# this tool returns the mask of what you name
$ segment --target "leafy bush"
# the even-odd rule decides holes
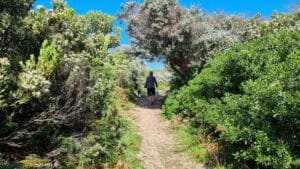
[[[5,1],[0,3],[4,11],[0,11],[0,18],[4,19],[0,24],[0,48],[1,52],[0,66],[0,160],[5,162],[17,153],[17,160],[24,159],[27,155],[32,154],[61,161],[59,168],[89,168],[102,166],[104,163],[111,164],[115,163],[121,154],[120,140],[125,127],[119,116],[114,102],[113,91],[118,87],[123,87],[129,90],[138,88],[140,76],[144,70],[143,64],[136,64],[122,52],[116,53],[109,49],[118,46],[120,35],[119,29],[113,26],[114,17],[98,12],[90,12],[85,15],[76,15],[74,10],[67,7],[66,3],[62,0],[53,1],[53,10],[48,10],[41,6],[36,10],[30,10],[33,1],[25,2]],[[35,157],[26,162],[41,162]],[[19,10],[11,12],[11,8]],[[16,19],[11,15],[16,14]]]
[[[44,164],[47,164],[48,159],[44,159],[35,154],[31,154],[27,156],[26,157],[25,159],[21,161],[21,165],[22,164],[24,168],[29,169],[43,168],[50,167]]]
[[[19,62],[23,72],[19,73],[19,79],[18,86],[19,84],[19,89],[16,93],[17,104],[22,104],[27,103],[30,99],[35,98],[41,98],[43,94],[48,94],[51,83],[47,78],[54,72],[58,64],[60,55],[58,51],[55,46],[54,42],[49,46],[47,39],[43,44],[40,52],[40,56],[38,58],[38,62],[35,61],[36,58],[31,54],[30,59],[25,62]]]
[[[186,85],[168,97],[163,108],[164,110],[163,114],[169,118],[177,114],[182,114],[195,112],[196,116],[192,123],[193,127],[197,128],[199,132],[211,138],[219,143],[228,160],[233,162],[239,165],[244,164],[251,168],[259,167],[280,168],[290,168],[293,159],[299,158],[300,128],[300,114],[299,110],[300,102],[300,33],[282,30],[274,36],[269,34],[262,38],[243,44],[238,44],[227,52],[218,54],[215,58],[209,61],[205,66],[204,70]]]
[[[8,107],[10,96],[10,90],[9,85],[11,85],[12,81],[12,76],[9,71],[9,69],[10,63],[8,59],[4,57],[5,58],[0,58],[0,89],[0,110],[3,110],[7,105]]]

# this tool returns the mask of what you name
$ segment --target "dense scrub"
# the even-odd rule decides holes
[[[0,66],[0,162],[9,162],[21,160],[27,157],[22,163],[26,166],[38,168],[33,159],[40,163],[41,167],[47,167],[50,163],[55,164],[59,159],[61,167],[74,168],[78,166],[85,168],[89,166],[100,166],[104,163],[112,163],[116,162],[123,149],[120,143],[126,123],[123,122],[117,112],[114,92],[117,86],[131,90],[138,87],[139,75],[143,73],[143,66],[129,59],[121,52],[109,52],[109,49],[118,46],[119,38],[119,30],[113,26],[114,18],[99,12],[90,12],[85,15],[76,15],[73,9],[68,8],[66,4],[60,0],[53,1],[53,10],[47,10],[43,7],[30,11],[33,1],[0,1],[0,38],[1,42],[0,49],[1,53]],[[11,12],[11,8],[19,10]]]
[[[199,74],[185,86],[169,95],[164,106],[164,115],[170,118],[178,114],[190,119],[191,126],[197,129],[199,134],[199,142],[206,140],[217,144],[218,148],[215,152],[211,152],[217,161],[229,164],[231,163],[238,168],[242,167],[251,168],[290,168],[299,161],[300,143],[300,110],[300,39],[300,35],[299,31],[291,31],[285,29],[276,34],[267,34],[263,37],[243,44],[238,44],[226,52],[217,54],[214,59],[210,60],[205,66],[202,72]]]
[[[149,58],[163,58],[167,65],[174,73],[174,77],[171,84],[171,89],[177,89],[185,84],[201,71],[203,67],[209,59],[213,58],[217,52],[225,51],[238,42],[243,42],[263,36],[268,33],[275,33],[283,27],[291,27],[295,28],[299,26],[300,11],[288,14],[279,14],[275,11],[272,15],[271,18],[267,20],[263,18],[258,14],[251,18],[246,18],[239,15],[227,15],[223,13],[209,13],[197,7],[187,8],[181,5],[178,0],[146,0],[141,3],[131,2],[122,5],[123,13],[119,14],[120,19],[128,25],[127,32],[132,41],[132,52],[137,55]]]

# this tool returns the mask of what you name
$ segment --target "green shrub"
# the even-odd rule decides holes
[[[36,58],[32,54],[26,62],[20,62],[20,65],[23,71],[19,74],[18,81],[18,86],[19,88],[15,94],[15,98],[17,99],[16,104],[24,104],[34,98],[41,98],[44,94],[48,93],[51,83],[49,80],[50,75],[54,72],[57,67],[59,60],[60,55],[58,51],[55,47],[55,43],[53,42],[49,45],[47,40],[45,40],[40,51],[40,55],[38,58],[38,62],[36,62]]]
[[[35,169],[48,167],[46,165],[48,161],[48,159],[44,159],[41,157],[35,154],[31,154],[27,156],[26,157],[26,158],[20,162],[23,166],[24,168],[29,169]]]
[[[10,63],[8,59],[4,57],[5,58],[0,58],[0,111],[6,107],[7,105],[8,107],[10,96],[10,90],[9,85],[11,85],[12,81],[12,77],[9,71]]]
[[[0,168],[3,169],[22,169],[25,167],[20,163],[14,163],[12,164],[0,164]]]
[[[296,159],[292,162],[292,168],[295,169],[300,169],[300,158]]]
[[[157,89],[163,91],[165,91],[169,89],[169,87],[168,82],[160,80],[158,80],[158,85]]]
[[[268,35],[260,39],[254,40],[244,44],[238,44],[227,52],[218,54],[216,57],[208,62],[202,72],[190,81],[188,85],[183,87],[169,96],[165,102],[163,114],[169,118],[177,114],[182,114],[190,112],[195,112],[197,117],[193,121],[192,126],[198,129],[202,133],[219,142],[227,156],[227,160],[234,162],[238,165],[243,164],[247,165],[251,168],[259,167],[282,168],[291,168],[292,158],[299,158],[300,130],[300,101],[300,33],[283,30],[275,35]]]
[[[47,9],[40,7],[36,10],[30,10],[31,0],[25,4],[26,10],[23,17],[17,15],[19,21],[13,25],[16,33],[4,31],[10,39],[0,35],[0,39],[6,39],[10,45],[0,46],[2,52],[0,60],[0,146],[1,158],[14,156],[17,151],[18,158],[24,158],[28,154],[37,154],[45,157],[49,155],[55,160],[59,160],[61,164],[60,168],[90,168],[114,164],[119,158],[121,151],[120,139],[125,128],[116,109],[127,103],[120,98],[118,103],[114,100],[113,93],[117,88],[125,88],[126,94],[139,88],[142,75],[145,69],[143,65],[135,62],[127,56],[124,52],[112,49],[118,46],[120,35],[120,29],[113,26],[114,17],[98,12],[89,12],[85,15],[76,15],[75,11],[67,6],[65,1],[53,1],[53,9]],[[24,6],[23,2],[3,3],[4,9],[18,8]],[[2,17],[8,23],[14,23],[9,13]],[[39,158],[32,157],[27,163]],[[6,162],[3,158],[1,161]]]
[[[74,154],[78,153],[80,149],[80,145],[75,143],[73,139],[69,137],[61,137],[60,140],[61,144],[60,148],[61,148],[65,151],[69,153]]]

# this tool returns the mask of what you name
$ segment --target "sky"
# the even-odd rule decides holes
[[[288,5],[295,3],[300,2],[300,0],[179,0],[180,4],[187,7],[198,6],[203,10],[209,13],[216,12],[223,12],[227,14],[240,14],[244,15],[248,17],[254,16],[256,13],[260,13],[264,18],[269,18],[274,10],[281,12],[288,12]],[[105,13],[116,17],[117,12],[121,12],[120,5],[125,3],[129,0],[67,0],[69,7],[74,8],[77,14],[84,14],[89,11],[100,11]],[[126,25],[122,24],[117,20],[114,24],[122,29],[121,40],[121,44],[130,44],[129,38],[126,34]],[[157,69],[163,68],[163,64],[160,60],[158,63],[153,62],[149,63],[146,63],[148,68]],[[36,0],[35,6],[39,5],[43,5],[47,8],[51,8],[51,0]],[[136,1],[140,2],[143,0],[138,0]]]

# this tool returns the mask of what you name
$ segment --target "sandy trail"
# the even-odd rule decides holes
[[[142,161],[146,169],[202,169],[204,168],[202,164],[198,164],[192,160],[187,157],[187,155],[180,152],[178,152],[178,146],[175,141],[173,137],[169,128],[169,121],[163,121],[160,117],[161,108],[160,104],[163,97],[158,95],[158,100],[156,104],[152,106],[147,106],[147,102],[146,98],[140,99],[139,104],[134,109],[130,111],[131,116],[133,116],[134,122],[138,128],[140,133],[143,138],[141,148],[141,152],[139,153],[137,158]]]

